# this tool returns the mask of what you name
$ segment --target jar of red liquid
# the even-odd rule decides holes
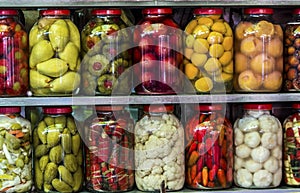
[[[182,91],[180,86],[182,81],[180,77],[181,75],[179,68],[179,64],[182,62],[181,45],[182,47],[181,31],[176,23],[172,19],[172,8],[147,8],[142,11],[144,18],[139,22],[134,31],[134,42],[135,46],[134,53],[134,91],[138,94],[174,94]]]
[[[85,164],[86,172],[86,188],[91,191],[118,192],[132,190],[134,183],[134,172],[133,135],[133,121],[130,117],[130,113],[125,110],[123,106],[96,106],[97,117],[93,116],[88,119],[87,121],[86,149],[86,160]]]
[[[192,118],[188,122],[185,129],[187,145],[185,149],[186,171],[186,179],[185,183],[186,187],[196,189],[221,189],[228,188],[232,185],[233,179],[233,130],[230,121],[226,118],[223,105],[215,104],[211,105],[207,104],[202,104],[197,107],[198,113]]]
[[[19,20],[18,14],[18,10],[10,9],[1,9],[0,12],[0,70],[0,95],[5,96],[23,96],[27,94],[28,88],[28,35],[24,27]]]
[[[281,26],[275,23],[272,16],[275,11],[271,8],[247,8],[244,11],[245,18],[235,27],[235,48],[234,79],[233,83],[235,91],[240,92],[278,92],[281,88],[283,79],[282,75],[283,67],[283,32]]]
[[[298,31],[300,30],[300,9],[297,9],[293,10],[293,19],[285,25],[285,39],[284,46],[285,50],[284,55],[285,53],[284,62],[284,75],[283,73],[284,80],[283,89],[284,91],[295,92],[299,92],[300,90],[300,62],[298,54],[300,49],[300,35]]]
[[[300,169],[299,171],[300,164],[300,160],[298,150],[299,152],[300,142],[299,134],[300,126],[300,103],[296,103],[292,105],[294,112],[284,120],[283,124],[284,132],[284,161],[284,177],[284,181],[286,185],[293,186],[300,186]]]

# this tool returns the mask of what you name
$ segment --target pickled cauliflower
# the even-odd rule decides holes
[[[150,191],[159,190],[163,180],[167,190],[178,190],[182,188],[184,184],[184,135],[182,126],[174,115],[165,114],[160,117],[145,116],[139,121],[137,123],[135,127],[135,166],[136,170],[135,175],[136,184],[139,190]]]

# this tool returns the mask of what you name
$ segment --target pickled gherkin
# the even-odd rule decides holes
[[[33,168],[32,165],[32,150],[30,138],[31,138],[31,123],[20,115],[21,109],[20,107],[0,107],[0,158],[1,162],[0,173],[0,192],[27,192],[31,190],[33,182],[32,173]],[[39,175],[39,170],[37,170],[37,175],[41,176]]]
[[[113,93],[122,94],[131,92],[130,91],[129,81],[119,78],[124,71],[132,64],[132,59],[129,51],[131,38],[126,28],[127,26],[121,18],[122,13],[120,9],[96,9],[91,11],[92,18],[86,24],[81,32],[82,56],[83,60],[81,69],[83,73],[82,80],[83,84],[81,90],[85,95],[110,95]]]
[[[35,186],[38,191],[49,192],[55,191],[58,192],[77,192],[81,190],[83,182],[82,164],[83,160],[82,147],[82,143],[80,135],[77,129],[75,121],[71,114],[73,108],[66,106],[60,107],[43,107],[43,116],[39,123],[37,124],[33,133],[33,143],[35,144],[34,153],[34,162],[35,174],[34,178]],[[36,130],[41,130],[41,122],[46,132],[36,132]],[[45,144],[42,142],[41,138],[46,139]]]

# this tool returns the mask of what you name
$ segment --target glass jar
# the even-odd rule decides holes
[[[226,93],[231,92],[232,88],[233,72],[233,33],[230,25],[222,18],[223,10],[220,8],[198,8],[193,10],[193,19],[189,22],[185,28],[186,35],[185,37],[184,54],[185,58],[184,63],[184,70],[186,77],[190,80],[193,85],[195,90],[197,93],[222,92]]]
[[[300,36],[299,32],[300,28],[300,9],[294,9],[293,12],[293,16],[292,21],[288,22],[285,27],[285,39],[284,46],[285,50],[284,55],[285,53],[284,62],[284,68],[283,75],[284,79],[283,88],[284,91],[288,91],[290,92],[295,91],[299,92],[300,90],[300,67],[299,60],[300,40]]]
[[[131,93],[131,76],[124,76],[120,77],[123,72],[132,65],[132,55],[130,50],[131,46],[131,37],[126,25],[121,19],[122,9],[96,9],[91,12],[92,17],[84,27],[81,33],[82,50],[82,54],[84,58],[82,68],[82,93],[88,95],[106,95],[127,93]]]
[[[133,55],[134,64],[134,85],[133,85],[135,93],[140,94],[173,94],[182,92],[182,85],[181,72],[179,68],[182,61],[182,33],[179,27],[172,18],[172,8],[145,8],[142,12],[143,18],[134,29],[134,41],[135,47]]]
[[[129,112],[124,109],[124,106],[96,106],[96,116],[91,116],[86,122],[87,128],[84,130],[87,132],[85,153],[86,159],[85,166],[86,170],[86,181],[85,185],[87,189],[91,191],[120,192],[132,190],[134,183],[134,155],[133,148],[134,144],[133,131],[134,123],[130,116]]]
[[[25,96],[29,88],[28,83],[28,35],[23,25],[19,20],[19,14],[18,10],[10,9],[0,9],[0,22],[1,26],[0,31],[0,96]]]
[[[242,117],[237,119],[234,124],[235,153],[234,158],[234,181],[237,186],[244,188],[272,188],[277,187],[280,185],[282,177],[282,129],[281,124],[275,116],[271,114],[272,104],[244,104],[244,113]]]
[[[283,123],[284,135],[284,149],[283,154],[284,152],[284,161],[283,159],[284,165],[284,181],[286,185],[293,186],[300,186],[299,160],[300,160],[298,156],[299,156],[298,150],[300,142],[299,140],[300,118],[300,103],[296,103],[292,105],[294,112],[285,119]]]
[[[29,33],[29,47],[30,51],[29,58],[29,65],[30,69],[29,78],[30,87],[31,91],[34,96],[71,96],[78,93],[80,84],[80,74],[78,73],[80,66],[80,34],[75,24],[70,19],[70,10],[52,9],[47,10],[40,10],[40,19],[34,24]]]
[[[171,191],[180,190],[184,185],[185,176],[184,173],[184,132],[183,127],[179,120],[173,113],[174,109],[174,105],[146,105],[143,107],[144,113],[140,120],[135,124],[135,144],[134,148],[135,152],[135,175],[136,185],[139,190],[144,191],[164,190]]]
[[[196,107],[196,111],[200,111],[194,116],[188,120],[185,129],[187,146],[185,148],[185,161],[186,165],[185,172],[186,179],[185,184],[188,188],[199,189],[223,189],[228,188],[232,185],[233,179],[233,130],[232,125],[229,120],[225,115],[223,106],[218,104],[202,104]]]
[[[83,175],[83,151],[81,138],[76,126],[75,120],[72,115],[72,108],[67,106],[61,106],[59,107],[43,107],[43,116],[36,126],[33,133],[34,167],[34,175],[35,187],[38,191],[51,192],[49,191],[60,192],[79,192],[82,188],[84,176]]]
[[[273,9],[269,8],[248,8],[244,10],[245,18],[235,27],[235,49],[234,86],[235,91],[240,92],[276,92],[280,91],[282,85],[283,59],[283,32],[280,25],[274,23],[272,18],[273,14]]]
[[[1,159],[0,176],[1,176],[0,183],[0,192],[28,192],[31,190],[33,182],[32,177],[32,164],[31,129],[31,123],[26,119],[20,115],[21,111],[21,107],[0,107],[0,125],[1,129],[0,136],[1,147],[0,154]]]

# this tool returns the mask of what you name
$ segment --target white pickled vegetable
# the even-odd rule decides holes
[[[260,170],[256,172],[253,175],[253,182],[256,187],[261,188],[269,187],[273,181],[273,177],[271,173],[266,170]]]
[[[253,177],[251,173],[246,169],[240,169],[236,171],[235,179],[236,183],[241,186],[247,188],[251,186],[252,185]]]
[[[235,152],[238,157],[242,158],[246,158],[250,156],[251,150],[247,145],[243,144],[236,147],[236,152]]]
[[[237,146],[242,144],[244,140],[244,136],[242,132],[238,129],[236,129],[234,130],[235,136],[234,140],[235,142],[236,147]]]
[[[257,147],[260,143],[261,139],[260,138],[260,134],[256,131],[252,131],[254,132],[246,133],[244,139],[244,143],[251,148],[253,148]]]
[[[252,173],[256,172],[262,168],[264,166],[260,163],[256,162],[251,159],[250,159],[246,161],[245,164],[245,168]]]
[[[240,119],[238,123],[238,127],[241,131],[245,132],[249,132],[258,130],[259,126],[259,122],[256,118],[252,117],[245,117],[241,119]]]
[[[275,173],[279,168],[279,164],[277,159],[272,156],[263,164],[263,165],[266,170],[272,173]]]
[[[277,135],[273,133],[267,132],[263,134],[261,140],[261,142],[262,146],[268,149],[272,149],[276,147],[277,143]]]
[[[251,158],[256,162],[261,163],[265,162],[269,157],[270,156],[270,152],[267,148],[260,146],[252,150],[251,154]]]

